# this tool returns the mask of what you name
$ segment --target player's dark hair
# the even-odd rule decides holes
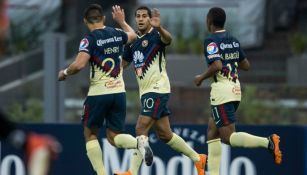
[[[138,7],[135,11],[135,17],[136,15],[138,10],[146,10],[147,11],[150,18],[152,17],[151,11],[149,7],[145,6],[142,6]]]
[[[84,13],[84,17],[88,22],[92,24],[94,23],[101,22],[103,19],[103,14],[102,7],[100,5],[96,4],[92,4],[90,5],[85,9]]]
[[[210,9],[207,15],[207,17],[212,23],[215,27],[223,28],[226,20],[226,14],[224,10],[222,8],[218,7],[214,7]]]

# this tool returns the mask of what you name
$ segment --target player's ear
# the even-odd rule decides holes
[[[84,18],[83,17],[83,21],[86,26],[88,23],[86,19]]]
[[[102,21],[105,25],[106,20],[106,16],[102,16]]]

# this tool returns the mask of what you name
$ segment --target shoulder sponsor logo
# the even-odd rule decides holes
[[[207,46],[207,51],[210,55],[214,54],[218,52],[218,48],[216,43],[212,42]]]
[[[81,40],[79,48],[81,50],[87,50],[87,48],[89,45],[89,41],[85,38]]]
[[[214,54],[206,56],[209,58],[207,59],[219,58],[220,56],[220,54]]]

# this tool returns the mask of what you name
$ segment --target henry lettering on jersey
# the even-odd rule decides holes
[[[121,64],[124,44],[126,44],[128,38],[127,34],[123,31],[119,29],[115,29],[110,27],[106,27],[104,28],[95,30],[89,34],[83,39],[81,40],[79,48],[79,52],[86,52],[91,55],[90,62],[90,86],[89,95],[98,95],[112,93],[120,92],[124,92],[125,90],[124,84],[122,76],[122,68]]]

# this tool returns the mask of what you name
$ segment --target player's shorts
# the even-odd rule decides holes
[[[213,120],[214,118],[215,123],[218,128],[225,126],[226,126],[235,122],[236,122],[236,118],[235,113],[240,103],[239,101],[232,101],[234,102],[230,102],[219,105],[211,105],[211,109]]]
[[[150,93],[143,94],[141,97],[141,115],[146,116],[152,117],[153,119],[157,120],[163,117],[168,116],[171,114],[169,109],[168,109],[167,105],[169,98],[170,95],[168,94],[162,94],[150,92]]]
[[[83,125],[88,127],[89,128],[101,128],[105,122],[107,128],[114,130],[114,131],[123,132],[125,128],[124,126],[125,122],[126,112],[126,94],[124,93],[117,93],[115,94],[110,94],[95,96],[88,96],[85,101],[84,104],[84,110],[83,115],[81,120],[82,120]]]

